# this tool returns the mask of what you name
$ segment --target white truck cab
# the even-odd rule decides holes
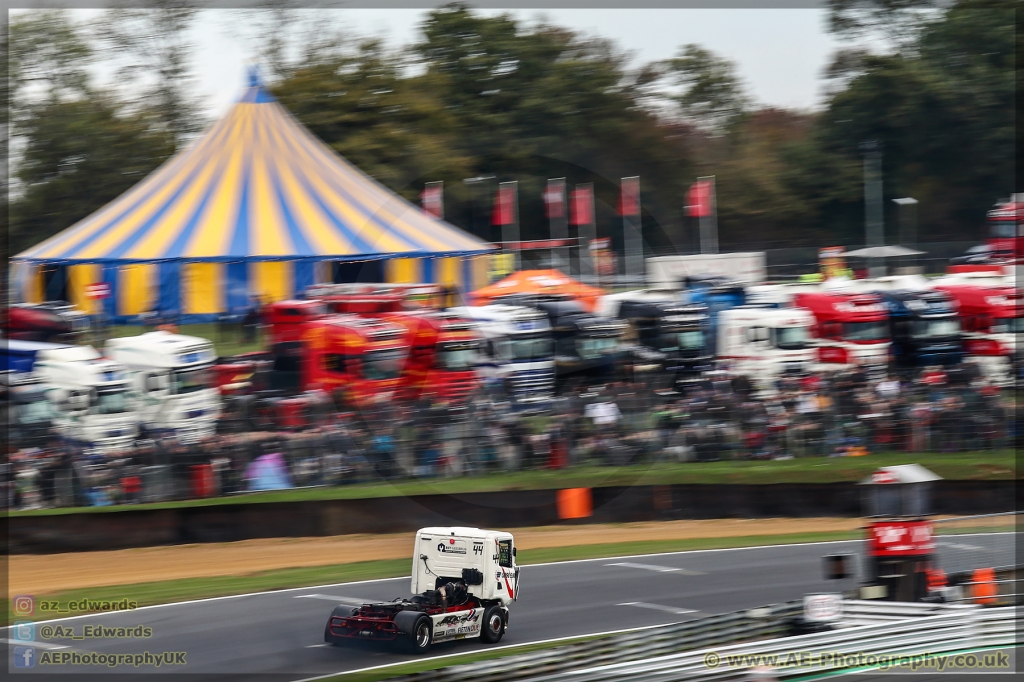
[[[750,306],[740,306],[719,312],[717,349],[719,360],[727,362],[731,371],[748,377],[760,388],[767,388],[773,379],[786,371],[810,371],[816,360],[816,348],[810,332],[815,319],[808,311],[795,308],[774,308]]]
[[[32,371],[48,388],[48,396],[55,406],[54,429],[57,434],[70,441],[81,443],[100,452],[113,452],[131,447],[139,431],[138,415],[130,398],[128,375],[121,364],[103,357],[92,346],[65,346],[38,351]]]
[[[483,306],[467,306],[451,308],[450,312],[473,322],[484,340],[482,371],[490,377],[501,380],[508,386],[514,399],[521,403],[549,400],[553,395],[555,379],[554,346],[549,318],[543,311],[527,307],[502,304],[492,304]]]
[[[145,428],[155,432],[172,434],[184,443],[191,443],[214,434],[221,409],[220,396],[210,370],[217,357],[213,345],[206,339],[160,331],[156,331],[134,336],[107,340],[106,349],[109,356],[123,364],[129,371],[134,392],[139,396],[141,420]]]
[[[513,536],[508,532],[462,527],[427,527],[417,532],[412,572],[411,592],[415,594],[436,588],[438,581],[452,580],[465,582],[469,593],[482,601],[496,601],[506,606],[516,599],[518,594],[516,555]]]
[[[498,644],[509,624],[509,605],[519,597],[519,573],[513,536],[508,532],[462,527],[427,527],[415,534],[411,585],[412,599],[399,598],[388,602],[365,603],[357,608],[344,604],[334,607],[325,627],[324,638],[326,643],[337,646],[354,641],[402,643],[413,653],[424,654],[432,644],[462,639],[479,638],[490,644]]]

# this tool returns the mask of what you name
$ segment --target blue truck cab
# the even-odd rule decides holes
[[[938,365],[951,366],[959,364],[962,359],[962,334],[956,302],[949,294],[941,291],[900,289],[887,291],[878,291],[888,309],[893,360],[896,366],[907,369]]]

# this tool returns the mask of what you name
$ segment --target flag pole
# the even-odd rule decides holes
[[[551,240],[568,240],[568,215],[565,191],[565,178],[549,178],[546,190],[545,203],[548,211],[550,236]],[[572,271],[568,247],[564,245],[552,248],[553,261],[556,269],[565,268],[566,273],[571,275]],[[557,193],[557,201],[554,200]]]
[[[639,176],[629,176],[621,179],[620,198],[623,227],[623,240],[625,251],[625,274],[629,277],[637,277],[643,280],[643,250],[640,217],[640,203]]]

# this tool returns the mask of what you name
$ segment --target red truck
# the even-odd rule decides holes
[[[863,294],[824,291],[799,293],[794,297],[793,305],[810,311],[816,320],[811,330],[817,340],[818,350],[818,361],[827,368],[839,368],[844,366],[885,367],[888,363],[891,343],[888,320],[888,311],[881,298],[874,294]]]
[[[964,351],[970,361],[977,363],[986,374],[998,383],[1012,382],[1012,367],[1017,348],[1017,335],[1024,332],[1024,291],[1010,286],[995,286],[989,287],[972,285],[940,284],[934,287],[949,294],[958,304],[958,310],[964,332]]]
[[[415,400],[425,395],[433,396],[450,403],[462,403],[479,388],[480,382],[476,370],[476,362],[482,341],[472,322],[455,315],[427,307],[420,301],[410,301],[408,296],[425,293],[432,285],[406,285],[408,289],[380,288],[360,285],[356,291],[343,285],[332,290],[319,290],[320,300],[332,313],[357,315],[373,319],[379,319],[402,326],[407,331],[410,353],[403,374],[401,396],[405,399]]]
[[[282,389],[321,390],[336,396],[340,393],[347,405],[360,406],[384,399],[390,399],[399,387],[408,352],[405,327],[383,320],[331,313],[322,302],[289,300],[271,304],[266,311],[273,357],[272,382]]]

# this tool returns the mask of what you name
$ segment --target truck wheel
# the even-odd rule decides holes
[[[491,605],[484,613],[481,634],[481,639],[485,642],[492,644],[498,643],[501,639],[504,633],[505,625],[503,614],[501,608],[496,605]]]
[[[426,616],[421,616],[413,626],[409,640],[409,647],[411,652],[415,654],[424,654],[429,650],[432,638],[432,622],[430,618]]]

